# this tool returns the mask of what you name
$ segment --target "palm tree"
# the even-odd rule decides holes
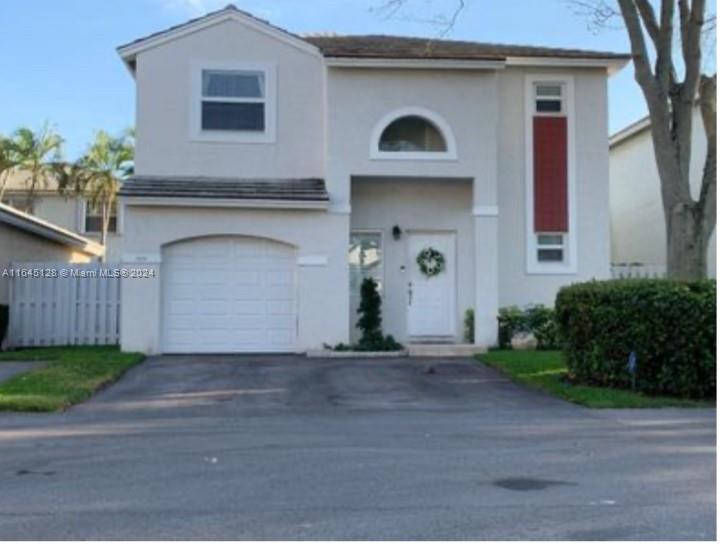
[[[17,153],[13,142],[10,138],[0,135],[0,201],[2,201],[10,173],[15,167],[17,163]]]
[[[111,216],[116,203],[116,197],[122,180],[132,172],[134,155],[134,146],[132,134],[130,130],[115,138],[104,131],[98,131],[84,156],[71,165],[61,164],[56,170],[60,190],[64,193],[80,196],[86,199],[89,206],[100,209],[102,222],[100,243],[105,245]]]
[[[17,129],[14,134],[10,145],[11,157],[14,156],[13,169],[26,174],[24,181],[28,194],[28,201],[32,202],[33,194],[40,186],[47,187],[49,181],[55,174],[56,165],[60,162],[63,139],[46,123],[37,133],[30,129],[25,127]]]

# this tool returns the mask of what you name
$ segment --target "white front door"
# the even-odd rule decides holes
[[[410,337],[446,337],[455,336],[455,295],[456,277],[455,270],[456,260],[455,237],[454,233],[428,233],[418,232],[408,234],[408,264],[409,278],[407,299],[408,333]],[[417,262],[418,254],[429,247],[438,251],[444,256],[444,268],[439,274],[429,277],[422,273]]]
[[[295,252],[292,247],[271,241],[248,237],[219,236],[204,238],[174,244],[164,249],[163,264],[163,298],[162,337],[163,351],[167,353],[233,353],[256,352],[291,352],[295,350],[296,338],[296,323]]]

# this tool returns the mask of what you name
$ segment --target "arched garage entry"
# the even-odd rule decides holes
[[[240,236],[212,236],[176,242],[164,246],[162,254],[162,296],[161,343],[163,353],[226,353],[293,352],[296,347],[297,326],[296,283],[296,251],[293,246],[263,238]]]

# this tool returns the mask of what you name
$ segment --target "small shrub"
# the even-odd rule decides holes
[[[501,349],[510,349],[512,338],[518,333],[529,333],[534,335],[538,342],[538,350],[555,350],[560,348],[560,341],[558,329],[555,318],[555,310],[541,305],[536,305],[524,309],[514,306],[500,309],[498,317],[498,344]]]
[[[3,343],[5,339],[7,332],[9,321],[9,306],[5,305],[0,305],[0,350],[2,350]]]
[[[466,343],[473,344],[475,337],[475,316],[474,309],[470,308],[465,310],[464,323],[464,340]]]
[[[711,398],[716,394],[716,285],[714,281],[685,283],[668,280],[644,279],[620,280],[577,284],[560,290],[556,303],[556,313],[568,366],[574,380],[593,385],[626,388],[632,384],[627,364],[630,353],[635,352],[637,359],[637,389],[649,394],[675,395],[690,398]]]

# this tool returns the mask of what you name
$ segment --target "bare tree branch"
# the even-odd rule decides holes
[[[572,7],[574,14],[585,17],[588,22],[588,29],[595,33],[603,29],[614,28],[619,28],[611,22],[618,19],[621,14],[616,10],[612,6],[607,0],[568,0],[568,4]]]
[[[655,81],[652,73],[645,38],[641,26],[637,10],[632,0],[617,0],[631,41],[632,57],[634,64],[635,76],[646,96],[652,92]]]
[[[683,88],[683,99],[692,102],[698,90],[701,71],[701,38],[704,21],[705,0],[692,0],[691,10],[687,20],[685,33],[686,39],[682,41],[683,53],[686,70]]]
[[[416,17],[402,13],[403,8],[410,3],[410,0],[384,0],[384,2],[372,10],[379,13],[386,19],[390,20],[395,19],[399,19],[431,25],[438,28],[438,37],[442,38],[448,35],[455,27],[458,22],[460,16],[466,7],[468,0],[455,0],[455,4],[450,14],[439,14],[431,18],[424,18]]]
[[[648,34],[654,43],[658,42],[660,29],[659,30],[659,25],[656,19],[656,13],[648,0],[635,0],[635,3]]]
[[[674,69],[672,55],[673,33],[674,7],[674,0],[662,0],[661,7],[660,21],[658,39],[654,41],[657,51],[656,69],[657,77],[661,84],[661,88],[668,93],[671,91],[671,87],[675,82],[675,78],[672,73]],[[653,13],[653,9],[647,0],[636,0],[640,4],[646,4],[651,13]]]

